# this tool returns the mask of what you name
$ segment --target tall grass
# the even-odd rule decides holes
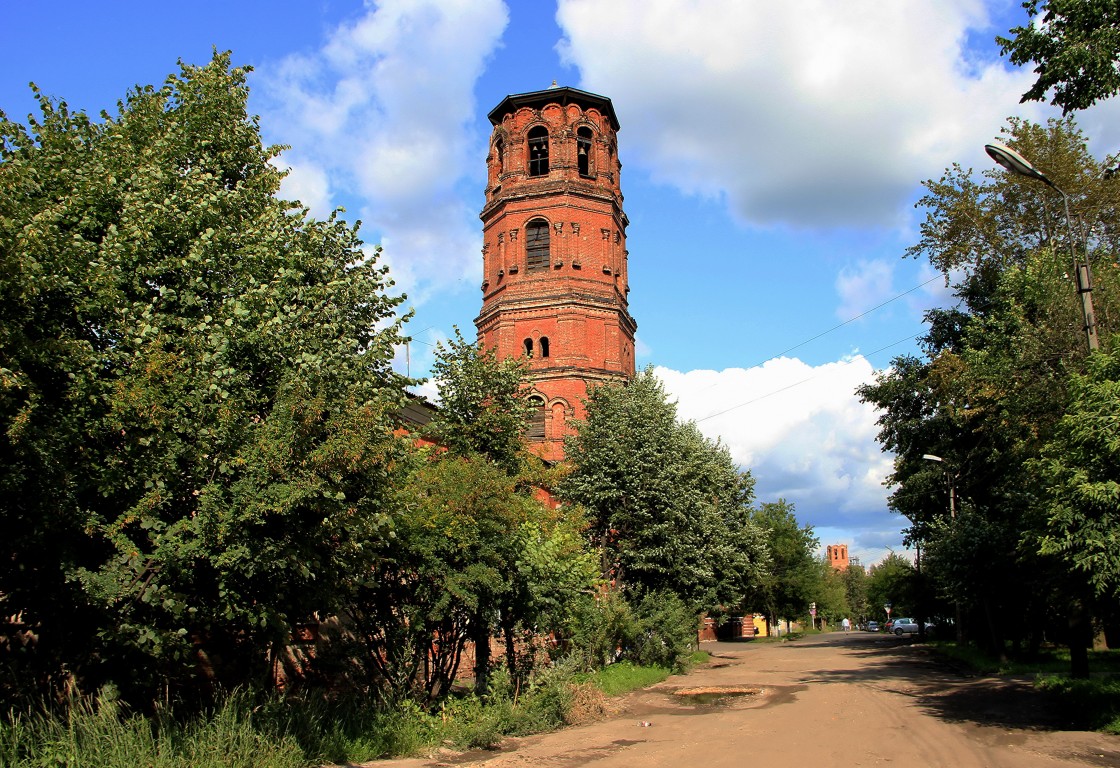
[[[291,737],[276,733],[255,723],[243,697],[231,696],[212,714],[178,724],[168,717],[151,719],[124,711],[111,692],[96,698],[73,698],[63,712],[53,713],[47,711],[12,713],[0,722],[0,766],[7,768],[43,768],[47,766],[63,768],[134,768],[140,766],[160,768],[298,768],[307,764],[302,751]]]
[[[561,663],[539,672],[525,689],[515,689],[502,669],[495,670],[489,695],[453,697],[432,712],[409,700],[390,706],[358,696],[339,701],[318,697],[262,698],[238,691],[227,695],[212,710],[190,718],[177,718],[172,711],[148,717],[127,710],[108,689],[96,697],[73,697],[63,709],[12,712],[0,717],[0,768],[288,768],[364,762],[381,758],[429,753],[442,746],[464,749],[495,747],[504,737],[546,731],[602,715],[604,696],[614,696],[664,680],[671,670],[622,662],[588,674],[575,674],[576,664]]]

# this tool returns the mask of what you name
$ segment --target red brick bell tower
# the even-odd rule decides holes
[[[571,88],[554,86],[546,90],[508,96],[488,114],[492,126],[485,205],[481,213],[484,232],[483,308],[475,321],[483,346],[495,348],[500,359],[523,355],[528,359],[535,410],[528,434],[539,455],[549,460],[563,459],[563,436],[572,432],[571,420],[584,418],[583,400],[592,386],[633,377],[635,322],[628,312],[627,250],[616,135],[619,125],[609,98]]]

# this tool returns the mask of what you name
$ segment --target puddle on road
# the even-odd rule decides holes
[[[671,694],[679,701],[683,701],[698,707],[713,707],[727,704],[736,699],[744,697],[758,696],[763,693],[762,688],[738,686],[708,687],[678,689]]]

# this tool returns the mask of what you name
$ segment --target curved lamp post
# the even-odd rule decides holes
[[[935,462],[942,464],[943,470],[945,472],[948,484],[949,494],[949,503],[950,517],[955,520],[956,515],[954,475],[949,472],[945,461],[942,457],[930,454],[923,454],[922,459]]]
[[[1021,155],[1012,149],[1002,144],[993,142],[984,146],[987,154],[1001,166],[1013,174],[1041,181],[1059,193],[1063,198],[1071,255],[1076,276],[1077,288],[1080,298],[1085,332],[1090,353],[1095,352],[1099,346],[1091,294],[1092,288],[1091,276],[1087,253],[1084,260],[1079,260],[1074,245],[1072,222],[1067,195],[1040,171]]]
[[[942,457],[931,454],[923,454],[922,459],[939,463],[945,473],[947,479],[949,495],[949,508],[951,521],[955,523],[956,513],[955,496],[956,498],[955,480],[957,476],[949,471],[948,464]],[[958,642],[963,642],[963,635],[962,618],[959,601],[954,599],[955,623],[956,638]]]

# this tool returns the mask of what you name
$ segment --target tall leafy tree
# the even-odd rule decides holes
[[[867,598],[870,605],[870,616],[876,620],[883,621],[887,618],[886,606],[890,603],[892,616],[913,616],[915,607],[915,574],[914,567],[907,559],[895,552],[892,552],[878,564],[871,566],[868,573]]]
[[[1011,63],[1021,66],[1035,64],[1036,81],[1022,97],[1022,101],[1044,101],[1052,91],[1051,103],[1062,108],[1064,114],[1083,109],[1120,92],[1120,7],[1112,0],[1027,0],[1021,4],[1031,18],[1028,23],[1010,30],[1011,37],[996,37],[1002,54],[1009,55]]]
[[[392,347],[400,337],[386,271],[343,221],[313,221],[301,207],[277,197],[282,174],[271,164],[279,149],[262,146],[256,120],[246,113],[246,69],[232,68],[227,53],[203,67],[184,66],[161,87],[137,88],[99,121],[40,96],[41,117],[25,126],[0,115],[0,520],[5,533],[0,568],[1,610],[38,634],[38,646],[13,668],[38,672],[37,683],[61,679],[64,668],[82,685],[112,680],[138,696],[166,683],[181,688],[202,677],[225,684],[262,681],[274,651],[287,641],[294,624],[336,607],[334,586],[361,560],[364,545],[387,534],[385,506],[392,455],[401,448],[392,435],[392,416],[404,385],[390,370]]]
[[[1087,353],[1071,268],[1074,253],[1086,253],[1094,271],[1098,325],[1105,330],[1115,317],[1118,191],[1101,177],[1105,165],[1088,156],[1082,134],[1069,118],[1043,126],[1012,120],[1004,140],[1035,163],[1069,195],[1075,220],[1067,222],[1060,197],[1045,186],[992,169],[980,181],[957,167],[940,180],[927,182],[926,218],[911,256],[923,256],[953,279],[959,306],[930,313],[923,357],[902,358],[874,384],[860,389],[860,396],[882,408],[880,442],[896,456],[891,506],[911,519],[910,540],[926,546],[928,572],[942,596],[960,606],[973,638],[1002,653],[1006,642],[1038,644],[1043,625],[1017,618],[1072,613],[1078,589],[1057,561],[1039,547],[1039,534],[1047,526],[1037,499],[1046,491],[1039,475],[1028,468],[1061,419],[1068,401],[1068,374],[1083,368]],[[951,487],[957,517],[949,519],[947,499]],[[943,462],[926,461],[925,454],[941,456]]]
[[[442,446],[461,455],[480,454],[512,474],[522,471],[522,463],[527,457],[525,437],[526,422],[529,412],[524,361],[514,358],[498,361],[495,348],[486,349],[475,343],[466,342],[456,327],[454,338],[438,345],[432,371],[440,391],[440,406],[425,433]]]
[[[1120,407],[1120,358],[1114,353],[1093,356],[1086,373],[1073,375],[1070,404],[1033,467],[1041,473],[1045,482],[1048,513],[1041,539],[1043,552],[1058,556],[1073,570],[1087,579],[1097,597],[1106,601],[1115,601],[1120,594],[1120,552],[1117,548],[1117,532],[1120,528],[1120,425],[1116,422]]]
[[[781,619],[787,619],[787,624],[797,617],[808,616],[810,607],[820,592],[822,573],[819,561],[815,555],[819,542],[811,526],[798,524],[793,504],[781,499],[776,502],[762,503],[751,515],[752,522],[765,532],[767,550],[769,554],[769,567],[754,596],[754,600],[765,607],[770,623],[776,626]]]
[[[587,417],[566,446],[571,470],[557,490],[564,499],[586,507],[593,536],[602,552],[604,575],[637,595],[661,591],[673,592],[697,610],[738,602],[757,580],[765,560],[762,536],[747,514],[754,480],[736,467],[725,447],[704,438],[694,424],[678,422],[675,404],[668,402],[664,389],[649,368],[626,384],[595,388],[587,402]]]
[[[870,605],[868,596],[867,573],[861,564],[852,563],[842,574],[847,602],[852,614],[850,618],[854,621],[861,624],[867,621],[870,617]]]
[[[839,625],[845,617],[851,619],[852,609],[848,601],[846,586],[842,573],[834,569],[827,558],[818,558],[819,575],[813,601],[816,605],[816,619],[835,625]]]

